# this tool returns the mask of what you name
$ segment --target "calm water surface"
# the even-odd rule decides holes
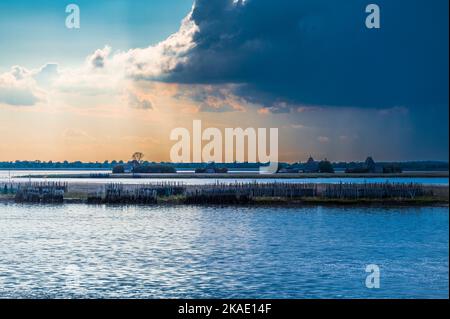
[[[262,183],[271,183],[275,182],[286,183],[330,183],[335,184],[343,182],[346,183],[364,183],[368,182],[373,183],[415,183],[427,185],[449,185],[449,178],[443,177],[402,177],[370,178],[354,178],[350,177],[340,178],[299,178],[285,179],[281,178],[265,179],[240,179],[236,180],[230,179],[217,179],[213,178],[203,179],[181,178],[170,179],[156,178],[141,178],[137,179],[129,178],[119,178],[121,179],[110,178],[106,179],[102,178],[85,178],[81,179],[71,178],[36,178],[30,179],[17,177],[32,175],[85,174],[105,174],[109,171],[69,171],[65,170],[57,171],[0,171],[0,182],[8,182],[9,180],[23,182],[29,181],[29,180],[42,182],[49,181],[58,181],[70,183],[116,183],[129,184],[148,183],[171,182],[177,182],[189,185],[201,185],[214,184],[218,182],[223,183],[232,183],[236,182],[249,183],[255,182]]]
[[[448,298],[449,290],[448,276],[449,222],[448,208],[338,208],[326,207],[291,208],[147,207],[122,207],[77,205],[43,206],[0,204],[0,298],[68,298],[72,297],[91,298],[210,298],[214,297],[235,298],[389,298]],[[365,288],[365,266],[376,263],[381,268],[381,288],[376,291]]]

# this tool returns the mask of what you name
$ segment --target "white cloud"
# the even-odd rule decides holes
[[[20,66],[13,66],[10,71],[2,74],[0,74],[0,104],[5,104],[15,106],[32,106],[39,102],[43,98],[41,90],[37,87],[36,83],[32,77],[32,72]]]
[[[107,46],[94,52],[86,58],[86,62],[78,67],[64,68],[55,63],[49,63],[35,70],[31,70],[18,66],[12,67],[10,71],[0,75],[0,103],[11,105],[34,105],[39,101],[45,99],[46,95],[77,94],[77,96],[115,95],[119,96],[123,94],[125,88],[132,86],[132,84],[141,79],[150,80],[158,80],[163,79],[165,75],[172,71],[186,59],[185,54],[195,46],[193,38],[197,28],[190,14],[183,20],[179,31],[156,45],[145,48],[138,48],[123,52],[112,52],[111,47]],[[149,109],[153,107],[151,101],[132,96],[129,100],[128,106]]]
[[[120,52],[113,55],[109,62],[114,66],[122,68],[126,76],[136,79],[162,79],[166,75],[177,68],[179,65],[187,60],[186,54],[195,46],[193,38],[198,29],[191,17],[190,13],[182,22],[180,29],[165,40],[155,45],[143,49],[139,48],[130,50],[126,52]]]
[[[44,87],[51,87],[54,81],[59,75],[58,64],[54,63],[47,63],[47,64],[43,66],[38,70],[31,72],[31,73],[33,77],[36,81],[39,86]]]

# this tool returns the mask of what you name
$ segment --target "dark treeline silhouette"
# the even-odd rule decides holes
[[[73,162],[63,161],[65,162],[25,161],[0,162],[0,169],[5,170],[110,170],[119,165],[127,164],[129,162],[123,161],[115,161],[95,162],[85,162],[77,161]],[[403,171],[449,171],[449,163],[442,161],[409,161],[407,162],[378,162],[377,164],[383,167],[399,168]],[[178,163],[174,164],[165,162],[159,163],[143,161],[142,165],[146,165],[155,164],[173,167],[178,170],[193,170],[205,168],[205,163]],[[255,163],[225,163],[219,165],[230,170],[255,170],[267,164]],[[335,162],[330,164],[334,171],[343,171],[363,167],[366,162]],[[306,163],[299,163],[279,163],[280,168],[294,169],[304,167]],[[321,167],[331,171],[331,169],[326,162],[326,167]]]

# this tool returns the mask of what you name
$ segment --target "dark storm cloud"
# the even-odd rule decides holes
[[[239,107],[233,107],[232,102],[243,102],[241,101],[236,101],[237,97],[232,94],[236,89],[232,86],[223,86],[219,87],[212,85],[189,85],[185,86],[181,85],[178,88],[178,92],[174,97],[181,101],[186,101],[195,102],[201,112],[213,112],[217,113],[232,112],[239,112],[243,109]]]
[[[448,1],[401,0],[348,0],[344,1],[324,0],[251,0],[243,1],[221,0],[197,0],[192,16],[199,29],[194,38],[196,47],[188,52],[186,62],[179,65],[169,77],[170,81],[195,84],[241,83],[235,93],[251,101],[261,103],[266,106],[299,104],[341,106],[376,107],[448,105]],[[366,5],[375,2],[381,7],[381,30],[370,30],[365,27]]]

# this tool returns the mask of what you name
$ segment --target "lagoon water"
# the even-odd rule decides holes
[[[84,179],[72,178],[24,178],[24,176],[35,175],[45,176],[46,175],[53,175],[88,174],[104,174],[108,171],[70,171],[66,170],[56,171],[0,171],[0,183],[9,181],[24,182],[31,181],[38,182],[57,181],[71,183],[89,183],[93,184],[114,183],[118,183],[127,184],[173,182],[182,183],[186,185],[200,185],[220,183],[232,183],[236,182],[247,183],[259,182],[257,183],[271,183],[275,182],[286,183],[329,183],[333,184],[344,183],[414,183],[427,185],[444,186],[449,186],[449,177],[379,177],[375,178],[371,177],[365,178],[347,177],[325,178],[297,178],[285,179],[281,178],[249,179],[241,178],[236,180],[232,179],[208,178],[209,179],[195,178],[183,178],[182,172],[179,178],[141,178],[137,179],[131,178],[82,178]]]
[[[299,208],[171,207],[62,205],[58,206],[40,206],[9,204],[0,204],[0,298],[95,298],[367,298],[449,298],[449,207],[397,208],[350,208],[316,207]],[[368,289],[365,285],[366,274],[365,267],[370,264],[379,265],[381,272],[381,289]]]

